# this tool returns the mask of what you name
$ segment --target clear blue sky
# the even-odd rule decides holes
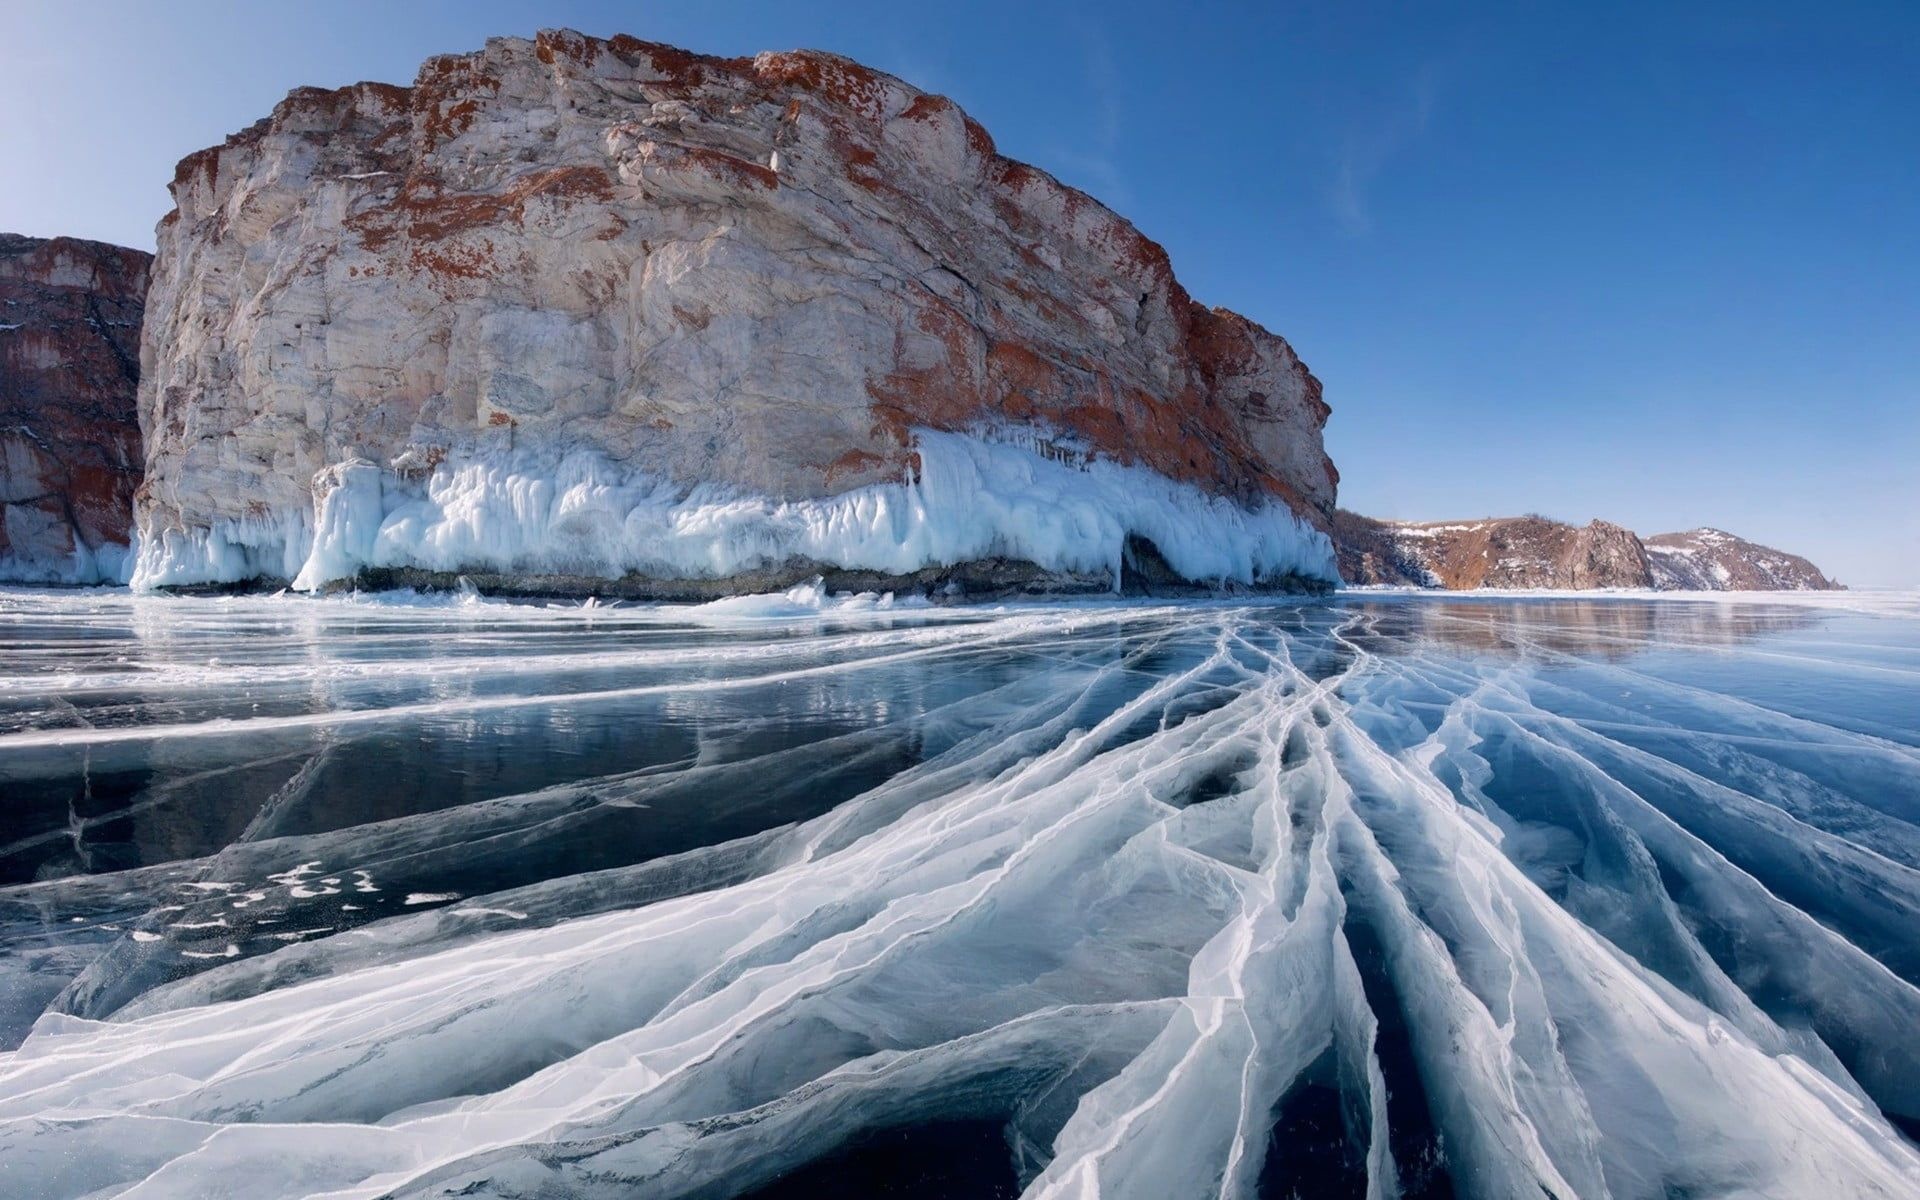
[[[1576,522],[1603,515],[1647,533],[1710,524],[1802,553],[1855,585],[1920,585],[1920,4],[1403,4],[1338,2],[1244,4],[407,2],[302,4],[4,2],[0,19],[0,230],[85,236],[150,247],[175,159],[261,117],[292,85],[411,79],[422,57],[548,26],[633,34],[717,53],[815,46],[847,54],[954,98],[991,129],[1001,148],[1103,198],[1168,247],[1179,275],[1198,299],[1243,311],[1287,336],[1325,382],[1344,505],[1379,516],[1445,518],[1538,511]]]

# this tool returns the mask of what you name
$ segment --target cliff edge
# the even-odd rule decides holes
[[[427,61],[413,85],[295,90],[264,121],[180,162],[160,238],[142,353],[140,418],[147,442],[136,587],[282,578],[310,588],[358,578],[415,579],[464,573],[660,591],[776,586],[820,568],[915,580],[972,562],[1031,585],[1117,586],[1123,576],[1256,586],[1320,586],[1336,578],[1327,525],[1338,479],[1323,450],[1321,386],[1284,340],[1239,315],[1195,303],[1174,278],[1164,250],[1092,198],[996,152],[989,134],[951,102],[835,55],[805,51],[720,60],[634,39],[549,31]]]

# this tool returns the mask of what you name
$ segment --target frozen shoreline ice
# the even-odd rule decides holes
[[[334,466],[314,513],[287,511],[146,535],[136,550],[131,582],[135,590],[264,578],[288,579],[297,590],[315,590],[371,567],[562,574],[614,578],[632,572],[663,578],[721,579],[795,560],[904,576],[925,568],[998,558],[1028,561],[1050,571],[1109,575],[1117,591],[1128,536],[1146,537],[1173,568],[1189,580],[1245,583],[1292,574],[1331,582],[1337,578],[1330,541],[1278,501],[1250,509],[1150,471],[1101,459],[1072,463],[1042,452],[1031,434],[965,435],[922,430],[914,435],[918,470],[904,483],[875,484],[825,499],[780,502],[704,486],[685,492],[623,470],[595,455],[480,454],[451,458],[418,483],[368,461]]]

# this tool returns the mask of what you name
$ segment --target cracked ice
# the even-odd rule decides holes
[[[1910,1197],[1920,1182],[1920,605],[1825,598],[1800,603],[1358,596],[1281,605],[1099,603],[953,610],[792,595],[762,607],[539,607],[458,600],[163,599],[0,593],[0,872],[0,1169],[10,1196],[774,1197],[892,1185],[922,1196]]]

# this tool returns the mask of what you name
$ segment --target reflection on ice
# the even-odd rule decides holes
[[[0,853],[0,1077],[0,1158],[10,1189],[34,1196],[277,1196],[804,1196],[820,1189],[941,1196],[1908,1196],[1920,1191],[1920,693],[1920,611],[1686,601],[1360,597],[1272,606],[1104,604],[944,610],[791,595],[721,610],[7,595],[0,599],[0,773],[9,813]]]

